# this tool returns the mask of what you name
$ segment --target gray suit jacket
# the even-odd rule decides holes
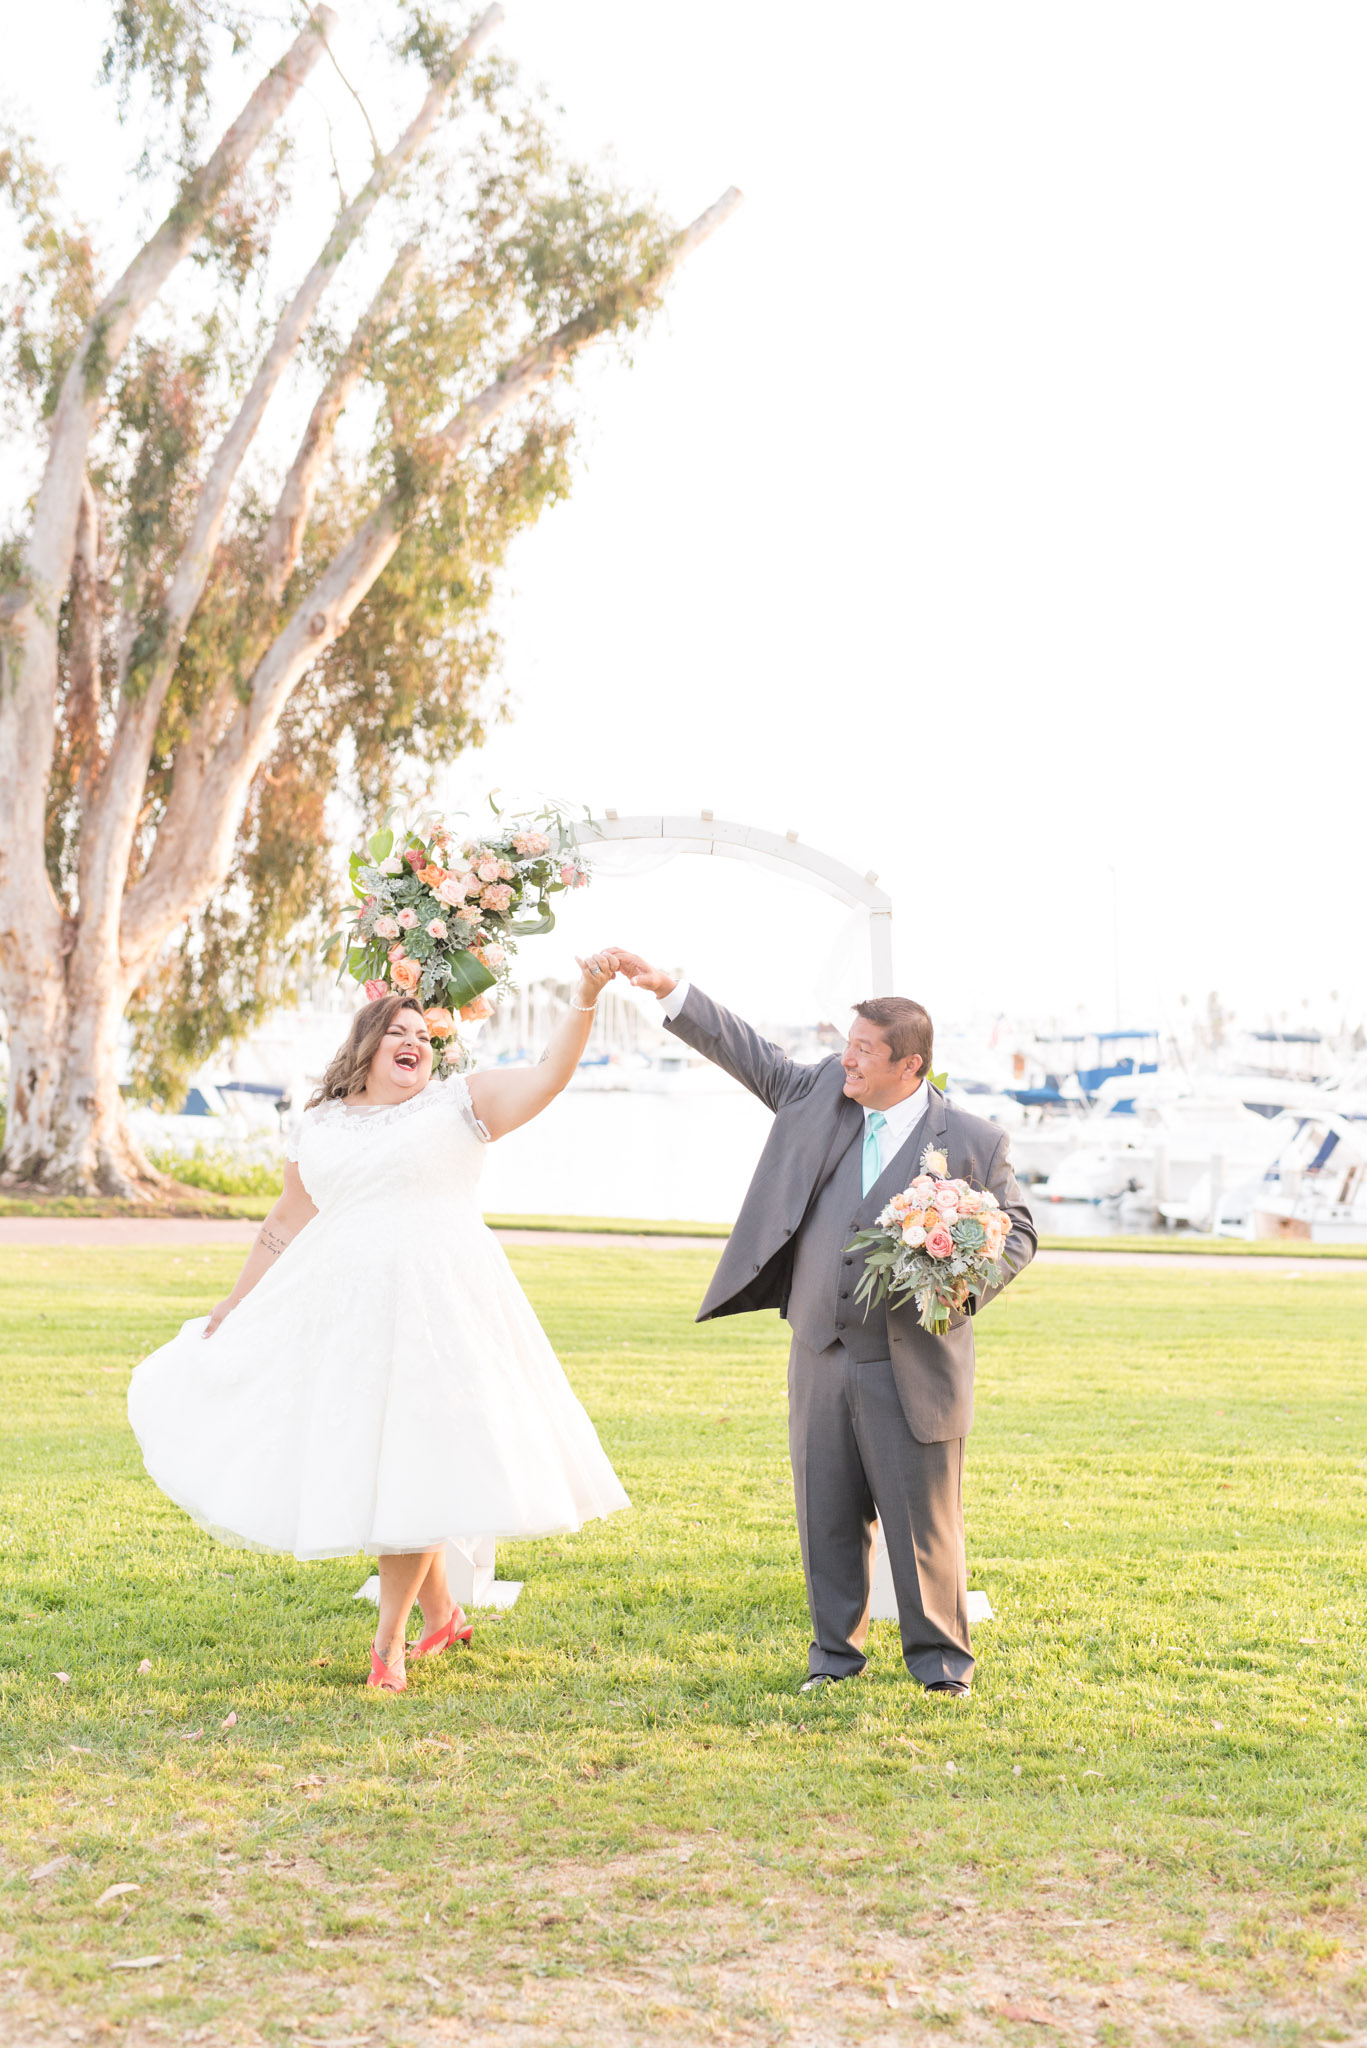
[[[971,1314],[956,1316],[943,1338],[921,1330],[913,1303],[875,1313],[862,1326],[848,1307],[862,1272],[862,1259],[847,1267],[844,1246],[914,1174],[927,1145],[946,1151],[949,1174],[990,1190],[1013,1220],[1000,1263],[1010,1278],[1024,1268],[1037,1248],[1034,1224],[1011,1169],[1007,1137],[997,1126],[951,1107],[936,1088],[907,1143],[866,1198],[848,1199],[853,1171],[847,1155],[862,1136],[863,1110],[844,1094],[844,1074],[838,1056],[803,1066],[691,985],[680,1014],[666,1027],[735,1077],[775,1112],[775,1123],[697,1319],[774,1307],[813,1349],[840,1339],[858,1357],[868,1350],[870,1327],[879,1335],[874,1355],[891,1358],[900,1402],[912,1435],[927,1444],[966,1436],[973,1420],[974,1351]],[[812,1259],[813,1243],[796,1259],[798,1235],[813,1229],[820,1238],[822,1256]],[[839,1216],[833,1188],[845,1194],[849,1217]],[[826,1245],[830,1254],[829,1279],[824,1278]]]

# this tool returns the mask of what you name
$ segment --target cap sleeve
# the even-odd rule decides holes
[[[482,1142],[490,1143],[490,1133],[475,1111],[467,1084],[463,1076],[455,1075],[445,1084],[450,1090],[461,1115],[468,1126]]]

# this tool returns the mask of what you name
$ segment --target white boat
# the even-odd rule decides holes
[[[1272,1125],[1273,1151],[1261,1172],[1221,1190],[1212,1204],[1214,1233],[1244,1239],[1285,1238],[1322,1242],[1367,1243],[1367,1099],[1334,1093],[1326,1095],[1326,1107],[1307,1115],[1289,1110]]]
[[[1073,1145],[1034,1195],[1037,1201],[1123,1205],[1125,1220],[1137,1226],[1158,1221],[1207,1228],[1210,1214],[1209,1189],[1223,1187],[1231,1177],[1246,1178],[1264,1168],[1270,1149],[1270,1127],[1266,1116],[1245,1105],[1236,1077],[1183,1075],[1170,1073],[1116,1077],[1103,1083],[1093,1108],[1072,1130]],[[1200,1214],[1202,1182],[1206,1187],[1205,1214]]]

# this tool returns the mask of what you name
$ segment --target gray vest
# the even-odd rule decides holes
[[[881,1305],[868,1311],[854,1297],[863,1273],[863,1258],[844,1249],[858,1230],[871,1226],[891,1195],[907,1185],[914,1173],[923,1120],[919,1118],[908,1137],[867,1196],[862,1193],[863,1121],[861,1117],[845,1150],[807,1214],[796,1237],[795,1256],[786,1318],[801,1343],[818,1352],[839,1340],[853,1359],[863,1362],[890,1358],[886,1308]]]

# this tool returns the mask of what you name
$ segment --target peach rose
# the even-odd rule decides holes
[[[451,1012],[447,1007],[434,1005],[425,1010],[423,1014],[431,1036],[435,1038],[442,1038],[455,1035],[455,1023]]]
[[[940,1259],[948,1258],[954,1250],[953,1240],[947,1228],[940,1224],[928,1232],[925,1239],[925,1249],[930,1256]]]
[[[375,919],[374,930],[377,936],[387,940],[398,938],[400,930],[400,926],[394,918],[386,914]]]
[[[505,948],[498,944],[487,944],[478,949],[478,956],[484,964],[492,970],[498,970],[505,964],[507,957]]]
[[[487,855],[475,864],[474,871],[482,883],[489,884],[497,882],[500,876],[500,864],[496,859]]]
[[[480,1021],[492,1015],[492,1008],[483,996],[478,996],[461,1008],[459,1014],[463,1021]]]
[[[463,904],[466,892],[463,879],[447,875],[437,887],[435,892],[439,901],[449,906],[458,908]]]
[[[977,1216],[983,1207],[981,1196],[977,1192],[971,1189],[966,1189],[960,1194],[959,1208],[962,1216]]]
[[[447,927],[444,921],[439,918],[434,918],[428,922],[425,928],[427,932],[432,938],[439,940],[446,938],[447,933]]]
[[[398,914],[398,923],[405,930],[409,930],[416,926],[419,920],[416,913],[410,908],[405,907]]]
[[[364,983],[364,992],[367,1000],[374,1001],[389,993],[387,985],[383,980],[369,979]]]
[[[538,832],[516,834],[513,843],[516,851],[521,858],[535,858],[549,851],[550,841],[546,836]]]
[[[419,987],[422,972],[420,964],[413,960],[405,958],[394,963],[392,970],[392,978],[396,989],[406,993],[412,993]]]

